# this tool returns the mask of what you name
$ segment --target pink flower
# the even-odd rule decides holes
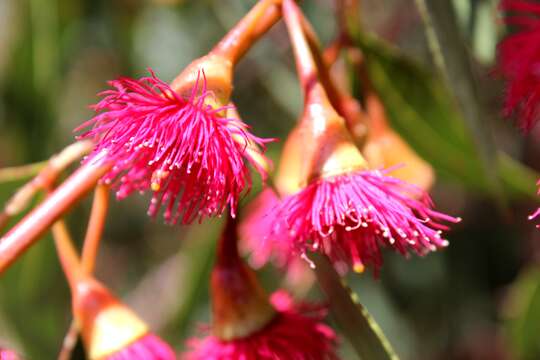
[[[290,241],[287,233],[272,234],[271,240],[268,235],[275,225],[275,218],[271,216],[272,211],[279,205],[280,200],[277,194],[271,188],[266,188],[251,201],[242,212],[244,215],[239,226],[239,230],[240,244],[244,251],[250,254],[250,264],[257,269],[263,266],[271,260],[275,262],[277,266],[282,267],[286,266],[291,261],[290,250]]]
[[[540,206],[535,212],[528,217],[529,220],[532,220],[536,218],[540,215]],[[537,183],[538,188],[539,186],[538,193],[539,195],[540,193],[540,179]],[[537,228],[540,228],[540,225],[536,225]]]
[[[14,351],[5,349],[0,349],[0,360],[19,360],[21,359]]]
[[[287,232],[275,233],[271,236],[267,236],[272,230],[275,225],[275,219],[271,215],[272,211],[279,205],[280,201],[276,193],[271,188],[266,188],[242,210],[243,215],[239,228],[240,245],[245,253],[249,254],[250,265],[255,268],[260,268],[270,262],[279,268],[286,270],[285,281],[294,288],[303,287],[308,287],[313,283],[314,279],[313,272],[309,268],[308,263],[294,254],[291,250],[291,240]]]
[[[305,305],[295,305],[290,297],[284,291],[278,291],[271,296],[271,303],[277,312],[274,319],[268,324],[257,332],[243,338],[225,341],[211,335],[201,339],[191,339],[188,343],[190,350],[183,358],[187,360],[272,360],[276,359],[285,360],[318,360],[337,359],[335,352],[336,336],[333,330],[321,321],[326,312],[320,307]]]
[[[103,179],[106,183],[115,183],[119,200],[136,191],[143,192],[150,188],[154,192],[148,214],[155,217],[161,207],[165,207],[164,216],[166,222],[187,224],[198,218],[201,222],[204,218],[221,215],[229,205],[233,216],[239,199],[251,186],[250,174],[245,162],[246,146],[262,146],[266,141],[252,135],[246,130],[247,126],[238,119],[226,118],[228,107],[214,108],[206,103],[214,96],[206,88],[206,79],[200,87],[197,81],[189,98],[184,98],[176,93],[169,85],[158,79],[152,71],[150,76],[138,80],[123,78],[109,82],[113,88],[102,93],[103,98],[94,108],[99,114],[78,129],[93,127],[80,138],[94,138],[98,144],[88,161],[103,155],[115,165]],[[251,156],[246,156],[249,162],[253,161]],[[259,165],[255,164],[258,171],[262,171]]]
[[[325,253],[338,265],[350,264],[356,272],[362,272],[366,265],[372,265],[376,273],[382,264],[380,246],[388,246],[405,255],[410,251],[422,255],[448,245],[441,235],[441,231],[448,228],[440,222],[459,222],[460,218],[455,218],[433,210],[431,200],[428,195],[418,188],[385,174],[389,171],[362,170],[339,175],[321,178],[314,181],[298,193],[287,197],[274,212],[274,217],[285,219],[286,229],[276,223],[272,233],[289,232],[295,251],[304,256],[307,251],[319,251]]]
[[[540,113],[540,4],[525,0],[503,0],[500,5],[502,10],[507,12],[504,20],[509,25],[517,29],[499,44],[499,70],[507,82],[506,95],[504,105],[504,112],[506,116],[514,114],[518,117],[520,127],[525,131],[529,131],[538,121]]]
[[[149,333],[115,353],[106,357],[106,360],[174,360],[177,358],[175,354],[167,344],[154,334]]]

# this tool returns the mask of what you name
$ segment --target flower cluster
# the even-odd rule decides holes
[[[227,107],[214,108],[205,101],[213,96],[207,89],[203,77],[202,94],[197,94],[199,79],[190,97],[185,99],[174,91],[169,85],[158,79],[152,71],[151,76],[136,80],[123,78],[110,82],[114,89],[103,92],[104,98],[93,108],[101,113],[81,127],[94,126],[91,130],[80,136],[94,138],[97,143],[93,154],[106,153],[107,159],[114,164],[103,180],[108,184],[119,178],[117,196],[121,199],[136,191],[151,189],[154,193],[149,211],[150,215],[155,216],[161,206],[165,207],[164,217],[167,222],[176,223],[179,219],[185,224],[192,222],[195,218],[201,219],[222,214],[228,205],[234,213],[241,194],[251,186],[250,175],[244,160],[247,143],[262,145],[265,141],[250,134],[240,120],[223,117]],[[92,161],[92,155],[87,161]]]
[[[504,112],[508,116],[513,114],[517,116],[521,128],[525,131],[529,131],[540,120],[540,4],[533,1],[523,0],[503,0],[500,5],[502,10],[506,12],[505,21],[508,25],[515,28],[515,32],[511,34],[499,44],[499,68],[507,83]]]
[[[59,258],[71,289],[73,316],[89,358],[115,360],[132,359],[169,360],[177,358],[175,352],[154,334],[140,318],[91,275],[104,222],[109,185],[121,200],[136,192],[153,192],[148,214],[154,218],[162,210],[166,223],[186,225],[226,214],[226,226],[216,248],[216,258],[210,279],[212,322],[201,339],[190,339],[187,352],[180,356],[187,360],[274,360],[337,360],[337,335],[324,321],[327,307],[294,301],[286,292],[280,290],[268,297],[254,272],[239,255],[239,231],[243,241],[240,245],[253,253],[252,265],[261,266],[271,259],[292,271],[307,270],[311,253],[320,253],[331,260],[330,270],[363,272],[369,265],[377,275],[383,263],[382,248],[389,248],[407,256],[411,253],[423,255],[449,245],[442,235],[450,223],[458,223],[460,219],[437,211],[427,192],[434,181],[433,169],[411,149],[387,123],[382,105],[371,89],[365,106],[336,84],[321,52],[314,32],[294,0],[261,0],[208,54],[193,61],[169,85],[153,73],[140,79],[120,78],[109,83],[112,88],[100,93],[101,99],[93,108],[97,114],[78,128],[80,139],[92,139],[93,148],[76,174],[44,202],[38,215],[44,219],[35,223],[52,225]],[[291,40],[304,99],[303,111],[283,147],[279,167],[274,179],[265,184],[272,166],[264,154],[265,144],[272,140],[255,136],[241,119],[231,99],[235,65],[252,44],[282,16],[285,21]],[[49,215],[47,209],[66,209],[100,181],[80,262],[61,219],[62,211]],[[259,173],[265,187],[257,199],[245,208],[243,222],[239,225],[236,217],[241,199],[252,187],[249,164]],[[525,113],[521,103],[523,89],[521,85],[511,91],[508,108]],[[509,77],[530,77],[536,70],[526,74],[513,72],[513,60],[507,59],[504,68]],[[33,235],[45,231],[30,221]],[[527,129],[534,119],[529,110],[526,114]],[[525,7],[522,2],[515,2],[509,9]],[[504,49],[514,46],[511,39]],[[50,204],[59,199],[60,205]],[[400,171],[402,165],[410,170]]]
[[[352,265],[355,271],[362,272],[366,264],[372,264],[377,270],[382,264],[379,244],[391,247],[405,255],[410,249],[420,255],[448,245],[447,241],[441,238],[442,231],[448,228],[439,221],[456,222],[460,220],[431,209],[431,200],[417,188],[387,175],[387,171],[370,170],[372,171],[357,171],[324,179],[317,179],[296,195],[287,197],[276,211],[277,216],[284,219],[288,229],[281,229],[279,222],[274,231],[288,231],[298,252],[303,253],[307,250],[320,251],[329,255],[334,261]],[[414,196],[421,196],[422,200],[416,200]]]
[[[505,12],[504,21],[514,30],[499,45],[499,71],[507,82],[504,106],[504,112],[506,116],[515,115],[521,128],[526,132],[531,130],[538,122],[540,118],[540,4],[534,1],[526,0],[501,0],[500,9]],[[540,213],[540,208],[528,218],[531,220],[536,218]]]

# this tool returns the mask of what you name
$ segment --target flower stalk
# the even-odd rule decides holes
[[[98,184],[96,187],[89,221],[83,245],[81,262],[85,272],[92,273],[94,269],[99,247],[103,232],[109,204],[109,186],[104,184]]]
[[[177,358],[169,346],[156,336],[149,332],[148,326],[131,310],[110,293],[108,289],[92,277],[90,273],[86,271],[78,256],[67,228],[63,220],[59,220],[51,227],[56,246],[58,255],[72,294],[72,302],[73,314],[76,326],[82,337],[89,360],[172,360]],[[99,197],[106,195],[106,188],[98,192],[98,210],[100,205]],[[61,355],[69,354],[70,349],[62,350]],[[87,256],[94,255],[93,251],[88,251]],[[72,333],[73,326],[71,326],[68,336]]]

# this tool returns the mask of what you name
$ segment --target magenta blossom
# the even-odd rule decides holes
[[[427,194],[415,186],[386,175],[387,171],[365,170],[327,177],[316,180],[296,194],[286,197],[273,213],[273,217],[285,219],[286,229],[279,221],[270,234],[288,232],[293,250],[305,257],[307,251],[319,251],[325,253],[338,265],[351,265],[355,271],[362,272],[366,265],[372,265],[376,273],[382,264],[380,246],[388,246],[405,255],[410,251],[422,255],[448,245],[440,234],[448,228],[439,222],[444,221],[456,223],[461,220],[432,210],[432,201]]]
[[[530,221],[536,218],[540,215],[540,206],[535,212],[528,217]],[[537,183],[538,188],[539,186],[538,193],[540,196],[540,179]],[[540,228],[540,225],[535,226],[538,228]]]
[[[271,188],[266,188],[241,211],[244,215],[238,229],[239,232],[240,244],[244,252],[250,255],[249,259],[252,267],[256,268],[260,268],[270,262],[286,271],[286,281],[293,286],[297,285],[301,286],[305,286],[312,274],[308,267],[308,263],[294,254],[291,250],[291,240],[287,232],[278,234],[274,233],[271,237],[267,236],[275,225],[275,219],[270,215],[280,201],[278,196]]]
[[[153,334],[149,333],[122,349],[106,357],[106,360],[173,360],[177,359],[176,355],[170,347],[158,337]]]
[[[295,305],[289,295],[282,291],[278,291],[272,295],[271,302],[277,312],[275,318],[267,325],[257,332],[246,337],[227,341],[222,340],[214,336],[209,336],[202,339],[191,339],[188,343],[190,351],[181,358],[188,360],[235,360],[239,359],[248,360],[297,360],[301,359],[320,360],[334,360],[338,358],[335,353],[336,337],[335,332],[321,321],[327,312],[319,306],[305,305]]]
[[[21,356],[20,358],[14,351],[0,348],[0,360],[21,360]]]
[[[520,126],[524,131],[528,131],[537,123],[540,115],[540,4],[534,1],[520,0],[503,0],[500,5],[502,10],[506,12],[505,23],[515,28],[515,32],[506,37],[499,45],[499,70],[507,82],[504,109],[505,116],[509,116],[513,114],[517,116]]]
[[[114,166],[104,177],[105,183],[115,183],[118,199],[125,198],[134,191],[143,192],[150,188],[154,193],[149,210],[150,216],[155,216],[162,205],[165,209],[164,214],[165,222],[176,223],[180,220],[184,224],[222,214],[229,205],[233,216],[239,199],[251,186],[251,178],[245,160],[252,161],[252,157],[246,156],[245,151],[248,144],[263,146],[266,141],[252,135],[246,130],[247,126],[238,119],[226,118],[228,107],[214,108],[205,102],[214,95],[207,91],[204,78],[201,94],[197,94],[198,84],[194,86],[191,96],[186,99],[175,93],[169,85],[158,79],[152,71],[150,76],[138,80],[123,78],[109,82],[113,89],[102,92],[103,99],[93,108],[100,113],[77,129],[93,127],[79,137],[96,139],[97,145],[88,160],[104,155]],[[255,164],[257,171],[262,170]]]
[[[292,257],[290,253],[290,242],[288,233],[272,234],[271,238],[267,235],[275,225],[275,219],[271,214],[274,209],[279,205],[280,199],[273,189],[267,187],[259,194],[242,210],[243,216],[239,226],[240,244],[244,251],[250,254],[250,264],[256,268],[260,268],[272,260],[278,267],[284,267],[296,257]]]

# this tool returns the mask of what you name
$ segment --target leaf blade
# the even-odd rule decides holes
[[[361,359],[370,360],[399,360],[389,341],[384,334],[381,328],[365,307],[360,303],[357,295],[345,284],[343,279],[338,275],[333,267],[325,256],[317,254],[312,257],[316,265],[315,271],[319,285],[328,298],[330,310],[339,326],[354,348]]]

